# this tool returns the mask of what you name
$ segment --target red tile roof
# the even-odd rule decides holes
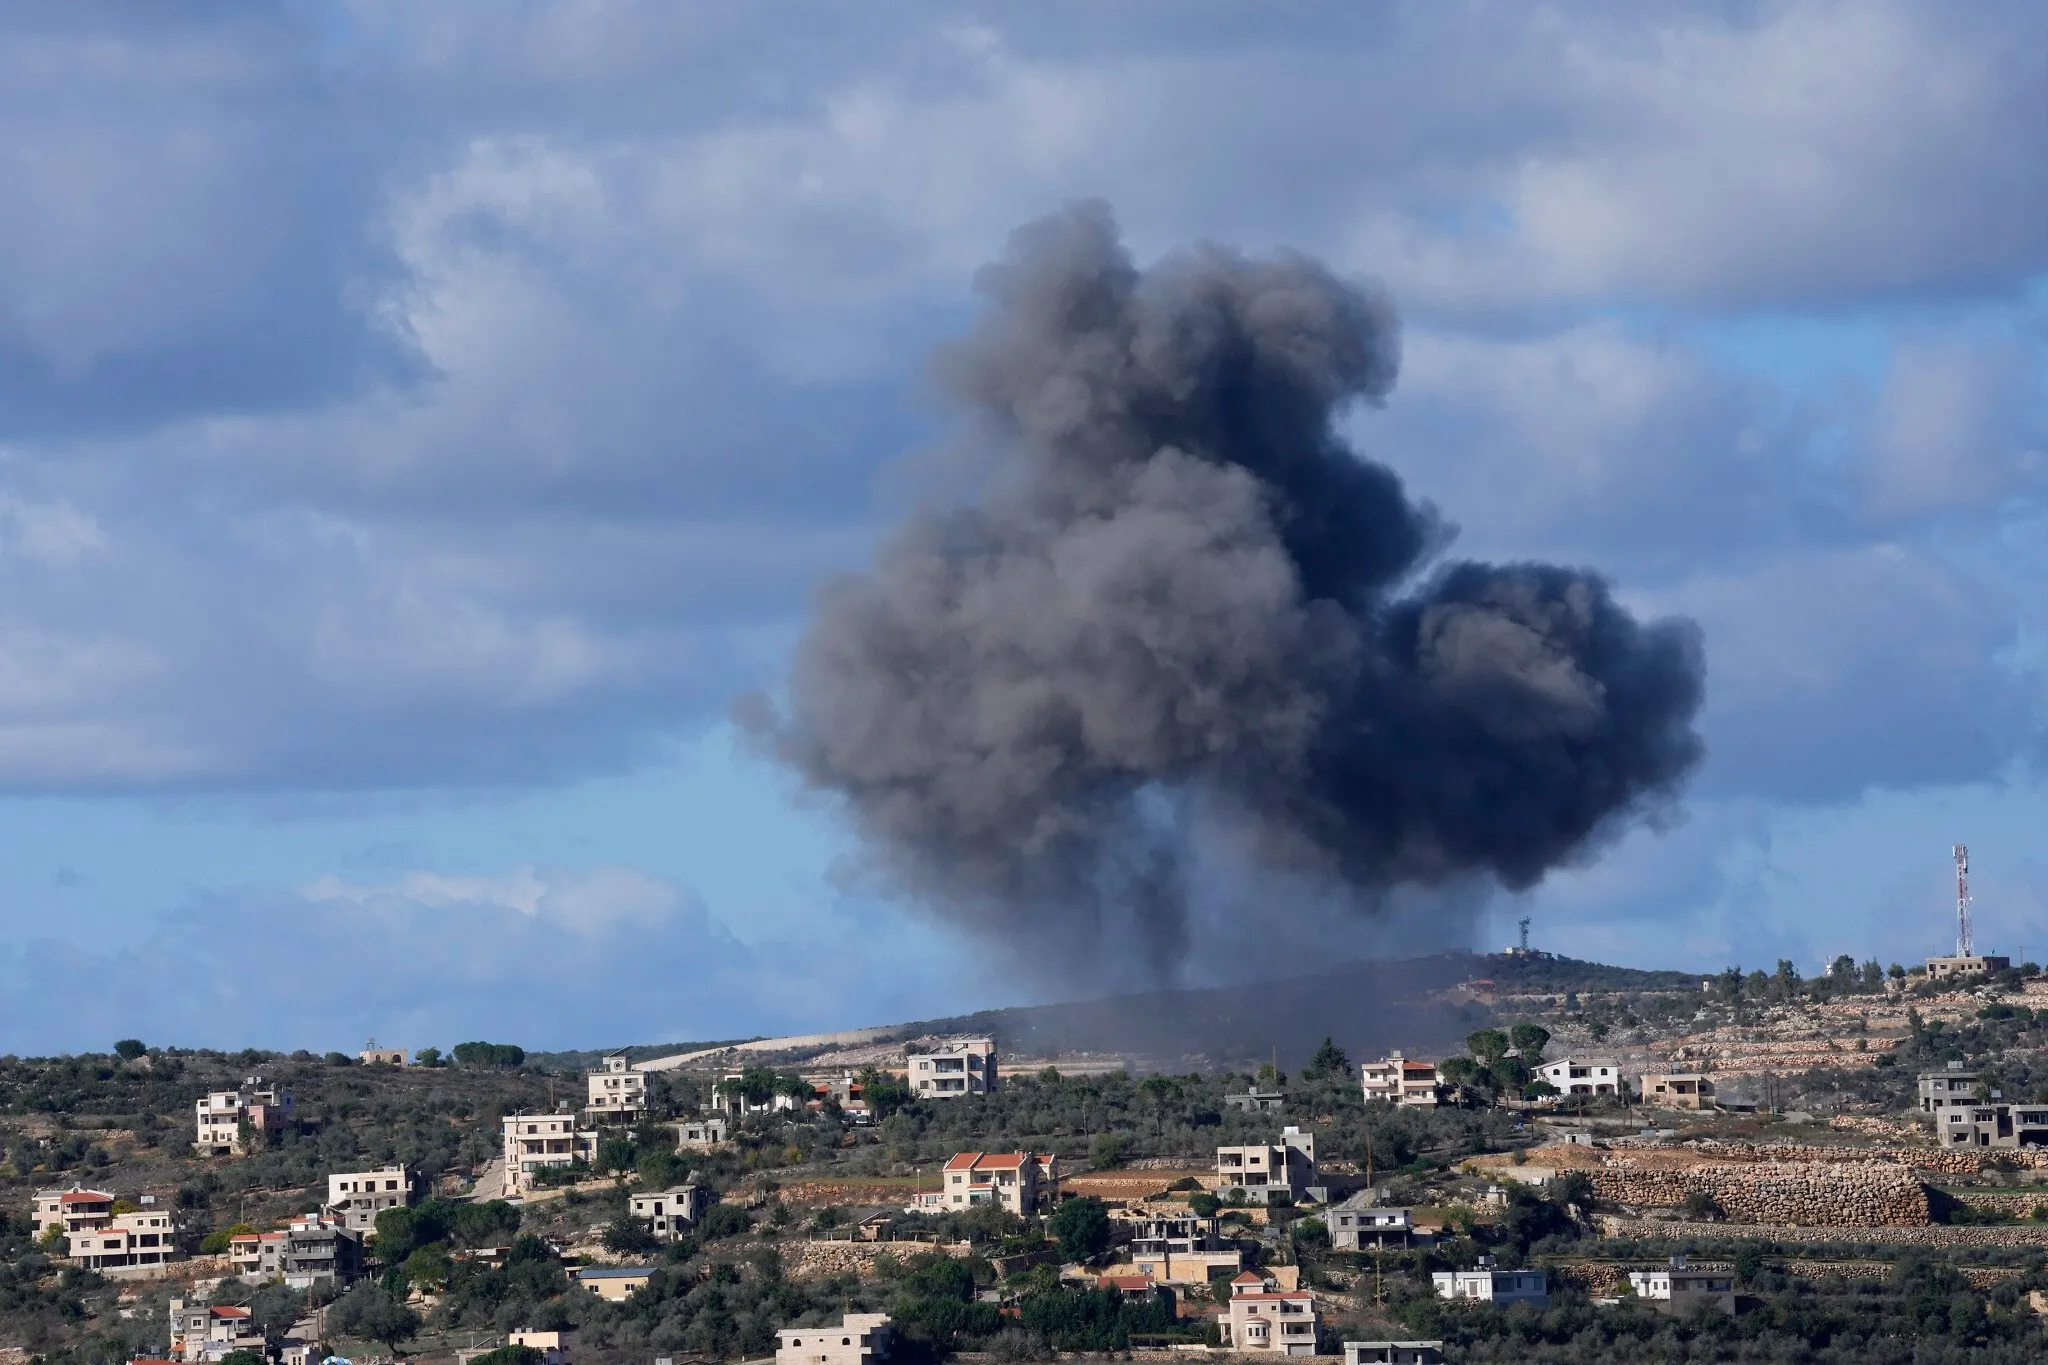
[[[88,1191],[71,1191],[60,1196],[60,1204],[103,1203],[111,1203],[114,1197],[110,1194]]]
[[[1233,1278],[1231,1283],[1235,1284],[1246,1283],[1264,1283],[1264,1277],[1248,1270],[1242,1272]]]
[[[957,1154],[946,1163],[945,1170],[972,1170],[982,1154],[978,1152],[966,1152]]]
[[[231,1319],[246,1318],[250,1316],[250,1310],[244,1307],[232,1306],[214,1306],[209,1310],[214,1317]]]
[[[1154,1283],[1152,1276],[1146,1274],[1128,1275],[1105,1274],[1098,1277],[1098,1288],[1137,1289],[1150,1289]]]

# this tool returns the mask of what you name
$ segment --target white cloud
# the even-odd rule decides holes
[[[350,902],[360,906],[387,900],[405,901],[434,910],[455,906],[506,909],[586,935],[603,934],[634,925],[649,926],[686,918],[705,932],[729,941],[722,928],[712,923],[692,894],[670,882],[628,868],[604,867],[578,872],[537,870],[528,864],[499,876],[453,876],[425,870],[408,871],[394,882],[379,884],[349,883],[329,873],[304,887],[300,893],[312,902]]]

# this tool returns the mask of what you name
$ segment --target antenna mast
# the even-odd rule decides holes
[[[1953,846],[1953,854],[1956,870],[1957,956],[1965,958],[1973,956],[1973,942],[1971,900],[1968,881],[1969,866],[1967,846],[1959,843]]]
[[[1518,919],[1519,939],[1519,950],[1521,954],[1527,955],[1529,951],[1529,931],[1531,920],[1527,915]]]

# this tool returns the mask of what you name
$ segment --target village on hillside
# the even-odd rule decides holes
[[[1338,1037],[1288,1065],[1206,1070],[1108,1053],[1013,1058],[995,1036],[908,1036],[886,1030],[606,1055],[572,1068],[508,1044],[290,1054],[193,1052],[127,1040],[106,1056],[0,1060],[0,1361],[123,1360],[295,1365],[407,1357],[491,1365],[768,1359],[791,1365],[1091,1354],[1343,1355],[1346,1363],[1618,1358],[1649,1343],[1778,1344],[1915,1332],[2034,1350],[2048,1345],[2048,1076],[2035,1068],[2048,1034],[2048,975],[1993,955],[1940,958],[1909,968],[1839,958],[1820,973],[1623,974],[1530,950],[1525,940],[1435,997],[1474,1024],[1458,1054],[1352,1056]]]

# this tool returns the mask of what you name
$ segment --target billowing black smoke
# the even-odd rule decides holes
[[[881,548],[872,571],[828,584],[797,654],[786,715],[755,722],[812,786],[839,794],[891,879],[951,920],[1081,956],[1105,920],[1136,924],[1158,968],[1171,969],[1186,942],[1189,868],[1219,840],[1243,863],[1337,887],[1370,906],[1390,887],[1483,877],[1524,888],[1675,788],[1702,753],[1691,723],[1703,696],[1703,664],[1695,627],[1678,619],[1639,624],[1591,572],[1534,564],[1447,563],[1417,586],[1415,574],[1450,537],[1429,506],[1409,502],[1395,473],[1348,450],[1332,426],[1346,404],[1387,395],[1398,371],[1398,321],[1390,301],[1296,255],[1252,259],[1205,245],[1141,272],[1128,260],[1107,207],[1087,204],[1025,227],[978,283],[988,305],[971,334],[936,357],[938,380],[969,416],[967,450],[985,478],[974,505],[913,516]]]

